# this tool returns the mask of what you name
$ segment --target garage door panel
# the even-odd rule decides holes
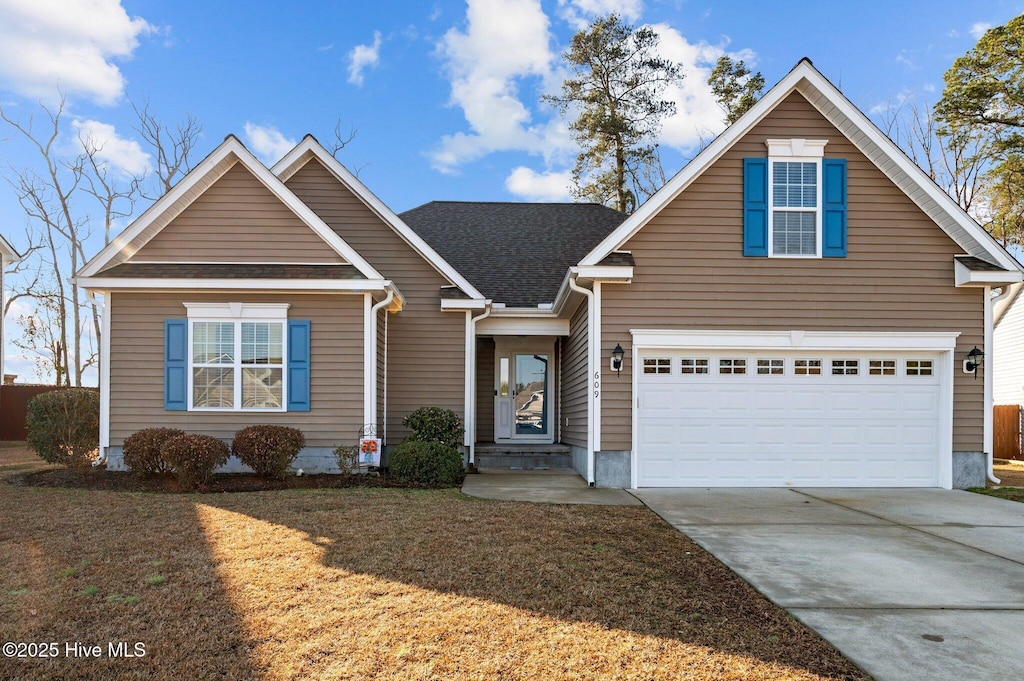
[[[708,351],[658,351],[658,357],[672,357],[672,373],[639,376],[637,412],[638,435],[637,486],[866,486],[938,485],[939,425],[943,389],[936,355],[884,353],[890,373],[886,375],[867,375],[870,357],[846,355],[858,361],[859,375],[832,375],[832,359],[845,357],[838,353],[747,353],[747,375],[719,375],[719,357],[738,359],[745,354]],[[682,357],[709,357],[709,374],[681,374],[679,367]],[[907,376],[905,358],[932,359],[935,376]],[[796,375],[793,370],[795,357],[821,359],[821,374]],[[783,358],[785,374],[757,374],[757,358]]]

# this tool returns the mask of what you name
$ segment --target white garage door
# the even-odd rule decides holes
[[[943,385],[939,355],[923,353],[752,352],[645,350],[639,352],[637,416],[637,487],[718,486],[933,486],[939,485],[940,431]]]

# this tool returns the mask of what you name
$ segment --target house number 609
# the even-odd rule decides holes
[[[594,374],[594,396],[599,398],[600,394],[600,372],[596,371]]]

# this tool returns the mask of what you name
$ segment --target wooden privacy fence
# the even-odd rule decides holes
[[[1,385],[0,390],[0,440],[27,440],[26,420],[27,406],[29,400],[37,395],[57,389],[61,386],[43,385]]]
[[[994,409],[993,422],[994,426],[993,439],[993,456],[997,458],[1022,460],[1021,439],[1021,405],[995,405]]]

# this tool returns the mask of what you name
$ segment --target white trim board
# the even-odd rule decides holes
[[[94,276],[109,264],[126,261],[139,250],[236,163],[240,163],[330,247],[348,263],[354,266],[368,279],[384,279],[381,275],[296,196],[272,173],[233,135],[229,135],[216,149],[84,266],[78,274],[84,278]]]
[[[927,351],[933,352],[952,351],[955,347],[959,332],[860,332],[838,331],[743,331],[709,330],[630,329],[634,348],[667,348],[671,349],[706,348],[737,350],[772,350],[802,350],[870,351],[874,350]]]
[[[472,284],[448,263],[413,230],[407,225],[385,204],[377,197],[352,173],[338,161],[311,135],[307,134],[299,143],[270,169],[283,183],[314,157],[344,186],[348,189],[396,233],[429,264],[452,284],[456,286],[467,295],[475,299],[485,298]]]
[[[803,59],[735,123],[729,127],[596,247],[580,261],[579,266],[596,265],[615,250],[620,250],[625,243],[766,116],[792,92],[799,92],[885,174],[968,254],[991,260],[1009,271],[1021,271],[1021,266],[986,231],[943,191],[830,82],[807,59]]]
[[[275,290],[300,291],[345,292],[360,293],[368,291],[382,291],[393,286],[389,280],[355,280],[351,279],[337,280],[287,279],[214,279],[128,278],[96,276],[98,277],[79,277],[74,280],[80,285],[91,290],[116,290],[120,289],[143,290],[232,290],[265,291]]]

